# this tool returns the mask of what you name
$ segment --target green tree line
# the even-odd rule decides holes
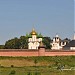
[[[15,37],[15,38],[8,40],[5,42],[5,45],[0,45],[0,49],[28,49],[28,38],[31,37],[31,34],[26,34],[26,36],[22,36],[19,38]],[[41,38],[40,37],[44,40],[42,41],[43,43],[46,47],[46,49],[50,49],[51,47],[50,42],[51,44],[51,38],[49,37],[44,37],[40,34],[42,33],[38,34],[37,33],[37,38]]]

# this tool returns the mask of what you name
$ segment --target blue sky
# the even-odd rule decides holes
[[[19,37],[23,35],[27,35],[25,34],[31,32],[32,28],[34,27],[38,33],[40,33],[44,36],[50,36],[51,38],[55,36],[57,32],[58,34],[62,39],[67,37],[71,39],[72,39],[74,31],[74,8],[75,10],[74,5],[74,0],[0,0],[0,44],[4,44],[7,40],[15,37]]]

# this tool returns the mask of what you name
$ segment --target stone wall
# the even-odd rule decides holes
[[[73,50],[46,50],[42,48],[38,49],[40,50],[35,50],[21,49],[0,49],[0,56],[66,56],[75,55],[75,51]]]
[[[74,55],[75,57],[75,51],[71,50],[66,50],[68,51],[63,50],[57,51],[59,50],[53,51],[55,50],[51,51],[45,51],[45,56],[69,56]]]

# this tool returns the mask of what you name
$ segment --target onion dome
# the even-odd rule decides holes
[[[35,30],[34,29],[33,27],[31,34],[32,35],[36,35],[37,34]]]

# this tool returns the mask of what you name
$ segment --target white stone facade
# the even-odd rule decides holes
[[[32,37],[33,38],[29,38],[28,41],[29,42],[28,45],[28,49],[38,49],[39,46],[41,41],[42,41],[42,38],[37,38],[37,36],[35,30],[33,29],[31,33]]]
[[[55,50],[59,50],[63,48],[63,46],[67,45],[66,44],[66,41],[62,41],[57,34],[53,39],[52,44],[51,42],[52,48],[50,49]]]
[[[70,50],[75,50],[75,47],[70,47]]]
[[[56,35],[53,39],[52,44],[51,42],[52,48],[51,47],[52,50],[55,49],[53,50],[57,49],[55,50],[60,49],[62,48],[60,45],[60,39],[58,35]]]

